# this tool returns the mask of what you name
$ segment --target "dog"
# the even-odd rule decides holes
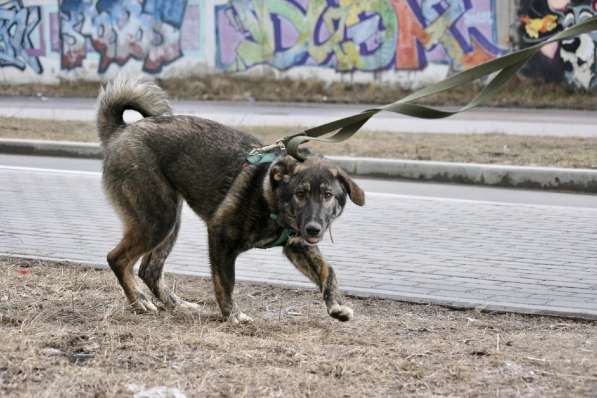
[[[207,225],[210,268],[217,302],[223,318],[236,323],[252,320],[237,308],[232,297],[235,281],[235,260],[239,254],[253,248],[266,248],[279,243],[288,259],[320,289],[330,317],[346,322],[353,317],[353,310],[340,301],[334,269],[323,259],[317,245],[332,222],[342,213],[348,197],[359,206],[364,206],[365,194],[346,172],[320,157],[309,156],[301,162],[279,150],[271,161],[249,164],[246,160],[250,151],[263,146],[257,138],[213,121],[191,116],[173,115],[165,92],[155,84],[138,78],[118,77],[100,89],[98,100],[97,128],[104,154],[102,179],[105,192],[122,221],[124,230],[122,240],[107,254],[107,262],[117,278],[132,308],[138,312],[156,312],[158,307],[139,290],[133,270],[136,261],[141,259],[138,275],[165,308],[199,311],[199,306],[181,299],[164,285],[162,275],[164,263],[176,240],[180,225],[183,199]],[[123,112],[128,109],[138,111],[144,118],[130,125],[123,121]]]

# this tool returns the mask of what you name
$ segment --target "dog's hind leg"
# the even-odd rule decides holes
[[[162,276],[164,264],[167,257],[170,253],[176,241],[180,226],[180,207],[176,223],[171,233],[159,246],[143,256],[139,269],[138,275],[142,279],[153,294],[169,309],[179,309],[188,310],[194,312],[200,312],[201,308],[198,304],[187,302],[178,297],[168,288],[164,284]]]
[[[107,259],[108,263],[115,274],[129,302],[135,311],[142,312],[156,312],[157,308],[145,296],[139,289],[132,271],[134,265],[139,258],[146,250],[146,248],[139,230],[135,227],[128,227],[128,228],[119,244],[108,254]]]
[[[143,256],[138,273],[139,277],[143,280],[152,293],[168,308],[174,308],[179,300],[169,289],[164,286],[162,275],[165,261],[167,257],[170,253],[176,241],[180,225],[180,219],[178,219],[171,233],[160,245]]]
[[[313,246],[308,246],[299,239],[290,239],[288,244],[284,247],[284,253],[294,266],[318,286],[323,295],[323,298],[330,316],[341,321],[347,321],[353,318],[353,312],[351,308],[342,304],[341,300],[337,291],[337,283],[334,270],[323,258],[318,248]]]
[[[125,234],[121,241],[107,256],[108,263],[118,279],[131,306],[138,312],[157,311],[155,306],[141,291],[137,285],[133,271],[134,264],[143,255],[159,247],[173,231],[177,222],[181,198],[175,192],[160,180],[148,178],[141,178],[136,180],[132,174],[126,183],[119,182],[105,181],[107,190],[114,205],[120,214],[125,226]]]

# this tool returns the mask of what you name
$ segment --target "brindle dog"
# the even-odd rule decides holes
[[[173,116],[164,92],[158,86],[139,80],[120,77],[107,84],[99,93],[97,126],[100,140],[104,149],[103,180],[105,189],[124,225],[124,237],[108,255],[107,261],[117,277],[130,304],[139,312],[156,311],[156,307],[138,288],[133,272],[134,263],[141,257],[139,275],[159,301],[167,308],[181,308],[198,311],[198,305],[181,300],[163,284],[162,273],[164,262],[174,245],[180,225],[182,199],[207,223],[210,264],[217,302],[224,317],[234,322],[251,320],[234,306],[232,296],[235,280],[235,260],[239,254],[253,248],[265,248],[276,242],[286,229],[293,233],[284,245],[284,253],[297,268],[320,288],[329,314],[342,322],[351,319],[353,314],[350,308],[342,304],[338,296],[334,271],[323,259],[317,245],[330,225],[342,212],[347,196],[360,207],[364,204],[364,193],[344,171],[317,157],[308,157],[303,163],[283,154],[270,163],[250,165],[244,164],[247,155],[252,149],[263,146],[255,137],[208,120],[189,116]],[[127,109],[137,110],[145,117],[131,125],[123,122],[123,112]]]

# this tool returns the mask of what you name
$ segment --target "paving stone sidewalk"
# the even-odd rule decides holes
[[[350,294],[379,296],[418,302],[435,303],[465,308],[478,307],[485,309],[572,316],[597,319],[597,209],[500,203],[381,194],[368,194],[366,207],[349,206],[333,228],[335,244],[327,240],[321,246],[323,253],[336,270],[342,290]],[[104,197],[98,173],[30,170],[0,167],[0,255],[38,257],[105,265],[105,255],[120,239],[120,223]],[[180,238],[166,266],[166,271],[201,276],[209,275],[206,233],[201,221],[185,207]],[[237,279],[303,286],[312,286],[283,256],[278,249],[256,250],[241,255],[237,265]]]

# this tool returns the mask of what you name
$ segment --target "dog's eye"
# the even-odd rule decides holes
[[[334,195],[332,194],[334,193],[329,192],[325,192],[324,195],[324,199],[327,200],[331,200]]]

